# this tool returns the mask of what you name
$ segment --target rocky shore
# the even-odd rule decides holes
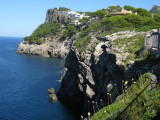
[[[37,44],[29,44],[28,42],[24,41],[20,43],[18,48],[16,52],[19,53],[24,54],[28,54],[39,55],[47,57],[56,57],[65,58],[69,51],[72,44],[73,43],[68,40],[66,40],[62,42],[59,41],[58,38],[53,38],[49,37],[45,39],[47,39],[47,41],[39,45]]]

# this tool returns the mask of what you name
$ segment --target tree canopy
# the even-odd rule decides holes
[[[124,9],[128,10],[132,10],[132,12],[135,12],[136,11],[136,7],[135,9],[134,7],[125,5],[124,8]]]
[[[142,8],[138,8],[137,10],[136,8],[136,11],[140,16],[145,17],[151,17],[151,13],[147,10]]]
[[[52,35],[56,35],[60,32],[61,24],[61,23],[52,22],[50,23],[45,23],[40,25],[32,34],[32,36],[31,34],[28,38],[28,36],[24,38],[25,41],[29,41],[31,43],[38,43],[39,44],[43,42],[41,39],[41,37],[51,36]]]
[[[65,7],[59,7],[59,11],[70,11],[70,9]]]

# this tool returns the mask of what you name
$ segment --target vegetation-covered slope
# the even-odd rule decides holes
[[[36,43],[41,44],[44,40],[45,42],[45,39],[41,39],[42,37],[53,36],[54,36],[60,33],[61,23],[51,22],[53,23],[45,23],[40,25],[32,34],[33,35],[28,36],[30,37],[25,37],[24,39],[25,41],[29,41],[31,43]]]
[[[76,44],[75,42],[77,49],[81,48],[81,46],[86,46],[88,42],[84,42],[84,45],[83,43],[84,39],[89,38],[88,35],[106,35],[115,32],[128,29],[129,30],[134,30],[147,31],[154,28],[158,28],[160,26],[160,22],[159,20],[160,16],[159,14],[155,14],[153,18],[152,17],[149,11],[146,10],[141,8],[136,8],[129,6],[124,6],[125,9],[134,11],[133,12],[134,13],[125,16],[111,16],[110,13],[119,12],[122,8],[119,6],[111,6],[107,9],[105,9],[99,10],[95,12],[86,12],[86,14],[90,15],[90,19],[84,18],[81,20],[82,24],[78,26],[72,27],[68,25],[72,21],[68,21],[64,26],[66,26],[63,31],[63,33],[61,28],[62,24],[60,23],[53,22],[49,23],[45,23],[41,25],[33,32],[31,36],[27,37],[25,37],[24,41],[28,41],[31,43],[36,43],[41,44],[43,41],[42,37],[45,37],[55,35],[65,38],[67,36],[71,36],[79,32],[80,35],[78,40]],[[59,9],[60,11],[69,10],[68,8],[60,7]],[[137,12],[139,14],[137,15],[133,14]],[[82,42],[79,41],[83,40],[82,41]]]
[[[123,88],[125,89],[125,93],[124,93],[120,96],[117,99],[114,103],[102,109],[91,118],[91,120],[99,120],[97,119],[104,120],[117,120],[115,119],[124,120],[149,120],[155,118],[159,118],[158,113],[160,110],[160,90],[158,87],[153,89],[152,91],[150,88],[151,81],[150,78],[150,73],[147,73],[145,74],[139,78],[140,79],[136,82],[133,81],[132,86],[127,89]],[[127,87],[127,84],[126,85]]]
[[[54,22],[45,23],[41,25],[33,32],[31,36],[23,38],[24,40],[29,42],[30,44],[34,43],[35,44],[41,44],[45,41],[46,37],[56,36],[60,42],[68,38],[72,38],[75,34],[76,38],[72,41],[74,46],[81,52],[86,50],[90,44],[92,40],[92,38],[103,37],[119,31],[133,30],[138,31],[144,31],[146,32],[156,28],[160,28],[160,14],[156,14],[152,17],[151,13],[145,9],[139,8],[135,8],[131,6],[124,6],[125,9],[133,11],[133,14],[130,14],[122,16],[118,15],[119,16],[111,16],[110,12],[111,13],[118,12],[122,9],[120,6],[112,6],[106,9],[99,10],[95,12],[89,12],[85,13],[91,17],[80,20],[81,24],[82,25],[78,25],[72,26],[69,24],[72,20],[68,20],[65,24]],[[104,108],[94,115],[91,119],[97,119],[95,120],[102,119],[150,119],[155,117],[160,108],[159,105],[160,89],[156,88],[150,91],[149,86],[151,82],[149,72],[140,78],[134,85],[133,82],[131,87],[126,89],[124,94],[123,94],[112,104]],[[129,52],[129,54],[125,60],[125,68],[130,61],[135,61],[135,62],[139,61],[144,62],[152,62],[151,65],[156,65],[158,60],[154,58],[147,52],[141,52],[143,48],[144,42],[144,36],[140,35],[136,35],[129,38],[118,39],[113,42],[115,48],[120,49],[124,45],[126,46],[123,52]],[[59,11],[70,10],[67,8],[59,8]],[[92,47],[91,52],[95,51]],[[112,103],[111,99],[109,103]],[[97,40],[96,43],[94,44],[98,44]],[[139,55],[142,53],[142,56]],[[135,14],[137,11],[137,15]],[[103,69],[106,70],[108,69]]]

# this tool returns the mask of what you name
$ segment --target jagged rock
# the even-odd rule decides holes
[[[111,54],[111,45],[107,42],[104,43],[99,43],[95,49],[94,55],[93,53],[89,51],[79,52],[75,49],[71,49],[65,60],[65,67],[67,68],[64,75],[63,74],[63,78],[60,90],[59,90],[57,95],[59,100],[67,104],[68,105],[72,106],[72,109],[77,110],[77,108],[85,114],[89,111],[93,112],[92,106],[88,105],[88,101],[95,101],[99,102],[101,98],[103,101],[107,101],[106,92],[108,91],[112,96],[111,100],[112,98],[113,102],[115,100],[117,96],[117,91],[116,93],[115,87],[113,87],[114,83],[119,84],[121,84],[121,82],[124,78],[124,71],[116,65],[116,56],[113,54]],[[121,87],[117,87],[118,91],[122,91]],[[112,84],[112,88],[108,88],[106,87]],[[104,102],[104,106],[108,103]]]
[[[156,75],[155,75],[151,73],[150,75],[151,83],[150,87],[151,89],[156,88],[158,83]]]
[[[145,32],[141,32],[129,31],[123,31],[115,33],[114,33],[110,35],[105,36],[106,38],[106,40],[113,41],[119,39],[128,38],[132,37],[136,35],[145,35],[146,33]]]
[[[67,15],[65,15],[63,11],[59,11],[56,9],[49,9],[46,14],[46,21],[44,22],[49,23],[55,21],[53,22],[58,22],[64,24],[65,24],[67,20],[72,19]]]
[[[88,84],[86,88],[86,93],[89,98],[92,98],[95,94],[95,93],[92,88],[88,87],[90,86]]]
[[[48,88],[48,92],[50,100],[54,102],[57,101],[57,97],[55,91],[55,89],[54,88],[50,88],[49,90]]]
[[[52,102],[56,102],[57,100],[57,98],[56,94],[49,94],[49,97]]]
[[[157,87],[157,85],[160,81],[160,73],[159,75],[160,69],[160,64],[157,65],[151,68],[151,76],[150,74],[151,81],[151,85],[150,86],[152,90],[154,88]]]
[[[48,94],[55,94],[55,89],[54,88],[50,88],[49,90],[48,88]]]
[[[18,53],[27,54],[39,55],[47,57],[56,57],[65,58],[68,53],[70,49],[70,45],[68,45],[72,43],[69,41],[73,41],[71,40],[66,40],[62,42],[60,42],[58,38],[56,39],[55,37],[54,39],[48,38],[46,42],[39,45],[37,44],[33,44],[25,43],[24,41],[20,43],[18,48],[16,52]]]

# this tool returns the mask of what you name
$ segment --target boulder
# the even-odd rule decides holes
[[[49,94],[49,97],[52,102],[56,102],[57,100],[57,98],[56,94]]]
[[[53,88],[52,88],[48,89],[48,91],[49,97],[52,102],[56,102],[57,101],[57,97],[55,91],[55,89]]]
[[[55,89],[54,88],[50,88],[49,90],[48,88],[48,94],[55,94]]]

